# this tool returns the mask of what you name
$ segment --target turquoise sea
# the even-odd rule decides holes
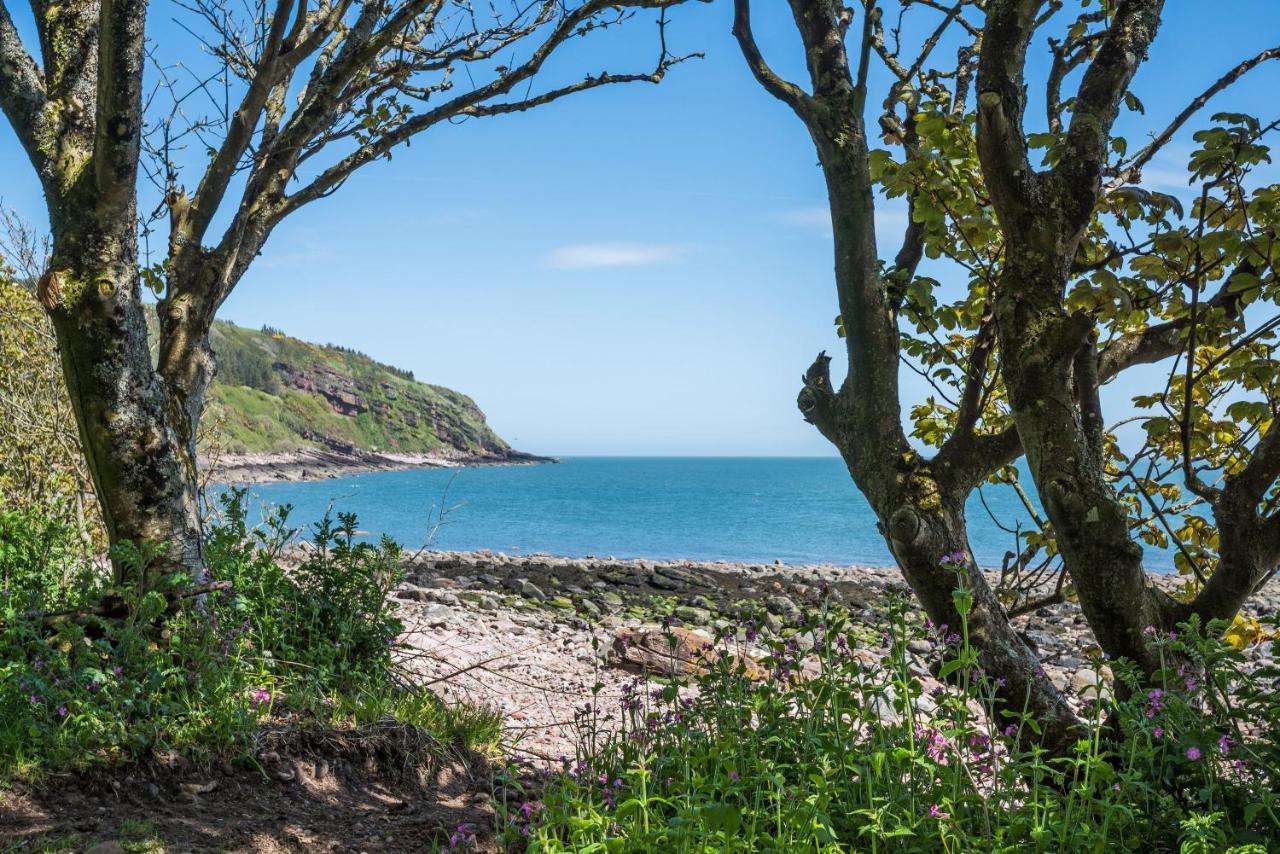
[[[250,491],[260,504],[293,504],[292,523],[308,523],[323,516],[329,507],[358,513],[361,529],[372,535],[388,534],[408,547],[424,546],[434,515],[442,505],[449,509],[430,546],[450,550],[490,549],[515,554],[541,551],[563,556],[602,556],[764,562],[892,565],[892,560],[876,527],[876,520],[838,458],[616,457],[570,457],[557,464],[515,467],[488,467],[457,470],[421,469],[362,474],[322,481],[257,484]],[[987,487],[969,503],[970,540],[979,563],[997,568],[1006,552],[1016,549],[1015,527],[1030,528],[1029,516],[1011,490]],[[1147,549],[1148,566],[1158,571],[1172,568],[1169,555]]]

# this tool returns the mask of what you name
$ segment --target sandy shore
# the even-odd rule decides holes
[[[425,454],[378,453],[361,451],[345,452],[323,449],[308,449],[295,451],[245,455],[224,455],[206,464],[211,482],[232,484],[330,479],[358,473],[419,468],[445,468],[529,465],[559,462],[555,459],[514,451],[503,455],[491,454],[474,455],[457,452]]]
[[[396,592],[406,626],[399,648],[405,662],[440,694],[489,705],[502,712],[517,755],[540,765],[573,755],[576,738],[575,712],[594,702],[606,716],[616,715],[624,685],[636,679],[634,663],[618,656],[615,641],[666,623],[709,635],[719,629],[743,636],[741,613],[763,605],[767,613],[758,627],[762,636],[794,636],[803,648],[812,649],[817,641],[812,631],[795,632],[796,617],[802,610],[817,607],[823,596],[847,609],[854,622],[876,627],[889,597],[910,595],[897,569],[854,566],[798,566],[670,561],[559,558],[547,555],[513,556],[489,552],[421,552],[406,559],[406,580]],[[1097,672],[1086,651],[1095,642],[1078,605],[1064,602],[1015,619],[1015,626],[1041,656],[1047,675],[1078,702],[1097,689]],[[941,652],[922,639],[909,645],[912,673],[923,681],[926,694],[940,683],[934,678]],[[1248,614],[1273,614],[1280,605],[1280,581],[1274,581],[1245,608]],[[859,654],[872,666],[885,659],[888,649],[872,640]],[[1260,664],[1274,661],[1280,649],[1266,642],[1247,653]],[[1181,580],[1168,575],[1156,582],[1172,586]],[[881,638],[878,628],[866,637]]]

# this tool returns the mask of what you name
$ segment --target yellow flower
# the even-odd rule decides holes
[[[1271,638],[1270,634],[1264,630],[1259,620],[1244,617],[1237,615],[1223,636],[1226,642],[1238,650],[1242,650],[1249,646],[1262,642]]]

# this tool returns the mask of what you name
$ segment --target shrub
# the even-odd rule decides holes
[[[770,679],[749,681],[740,637],[752,634],[749,625],[717,639],[726,654],[703,675],[647,690],[639,679],[622,699],[618,729],[602,736],[599,725],[607,712],[594,703],[580,713],[584,747],[544,789],[507,811],[505,832],[509,842],[525,841],[530,851],[1066,851],[1158,850],[1257,852],[1280,842],[1280,711],[1274,667],[1250,673],[1243,652],[1210,639],[1193,623],[1176,637],[1151,638],[1168,655],[1169,667],[1128,702],[1086,704],[1088,730],[1070,757],[1052,758],[1037,746],[1035,721],[1024,714],[995,714],[993,683],[978,670],[966,629],[930,632],[948,651],[939,673],[948,686],[926,696],[908,661],[907,644],[929,630],[910,627],[905,603],[892,606],[882,629],[891,653],[882,661],[858,649],[859,629],[830,607],[803,620],[790,637],[767,644]],[[798,640],[807,635],[816,641],[815,657],[806,666]],[[1133,668],[1109,662],[1128,685],[1140,687]]]
[[[264,719],[286,718],[298,726],[345,727],[395,719],[425,731],[414,743],[489,748],[498,738],[499,719],[486,709],[448,707],[428,692],[408,688],[392,674],[391,645],[401,628],[388,594],[398,579],[399,547],[388,540],[376,545],[356,541],[356,518],[345,514],[315,524],[311,547],[296,566],[286,566],[286,552],[295,532],[287,527],[288,509],[270,514],[265,525],[251,529],[245,522],[245,493],[225,496],[223,518],[211,528],[207,541],[208,579],[194,592],[181,574],[146,592],[110,587],[108,575],[86,561],[75,568],[77,583],[68,586],[53,577],[66,527],[33,515],[0,514],[0,568],[7,585],[0,597],[0,780],[111,762],[142,759],[159,751],[177,751],[192,759],[246,754]],[[117,560],[146,564],[149,550],[123,545],[113,554]]]

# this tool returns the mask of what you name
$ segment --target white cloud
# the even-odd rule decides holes
[[[550,266],[561,269],[586,269],[620,267],[640,267],[675,263],[683,259],[688,253],[688,246],[675,244],[617,243],[593,243],[563,246],[554,249],[547,255],[547,262]]]
[[[818,235],[831,237],[832,229],[829,208],[825,206],[814,206],[781,211],[774,214],[773,219],[782,224],[804,229]],[[896,240],[908,223],[906,205],[900,201],[888,201],[877,199],[875,218],[878,235],[881,239]]]

